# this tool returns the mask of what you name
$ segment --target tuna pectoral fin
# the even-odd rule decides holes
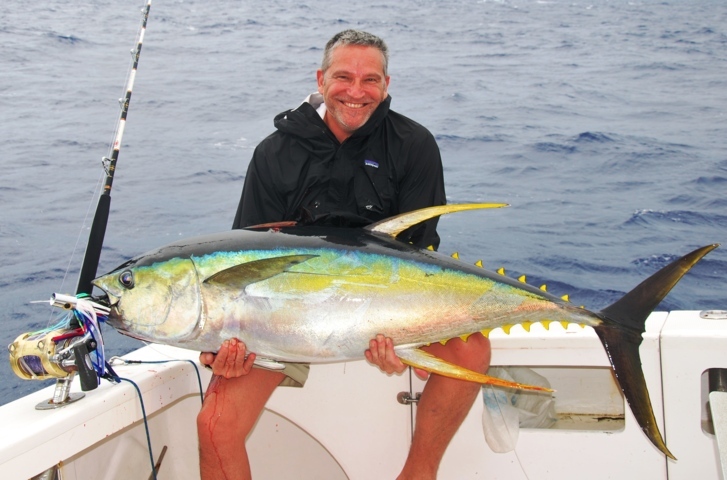
[[[478,373],[450,363],[421,350],[417,348],[407,348],[405,349],[395,349],[396,354],[404,364],[433,373],[452,378],[469,381],[477,383],[503,387],[544,392],[552,392],[553,390],[545,387],[522,384],[508,381]]]
[[[205,279],[203,283],[216,284],[225,287],[230,287],[238,290],[242,290],[248,285],[264,280],[285,272],[294,266],[317,256],[315,255],[287,255],[246,262],[220,271]]]
[[[675,459],[666,446],[657,426],[641,365],[639,349],[642,339],[641,335],[645,330],[645,321],[652,311],[689,269],[718,245],[708,245],[692,252],[666,266],[644,281],[615,303],[598,313],[604,323],[594,327],[607,353],[620,387],[640,427],[656,447],[670,458]]]

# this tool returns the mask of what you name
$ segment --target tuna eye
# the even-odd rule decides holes
[[[129,289],[133,288],[134,286],[134,280],[133,273],[129,270],[127,270],[122,272],[119,276],[119,282],[125,287]]]

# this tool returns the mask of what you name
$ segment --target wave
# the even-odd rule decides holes
[[[666,223],[678,223],[690,226],[699,227],[711,226],[722,227],[727,226],[727,215],[716,214],[685,210],[663,211],[644,209],[635,211],[632,216],[622,225],[628,227],[635,226],[646,227]]]
[[[83,43],[86,41],[74,35],[70,34],[71,35],[66,35],[54,32],[48,32],[43,35],[46,37],[56,41],[62,44],[76,45],[77,44]]]

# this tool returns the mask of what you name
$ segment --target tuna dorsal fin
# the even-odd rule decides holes
[[[317,256],[315,255],[287,255],[252,261],[236,265],[218,272],[205,279],[204,283],[211,284],[215,284],[229,288],[244,289],[247,285],[270,278],[274,276],[287,271],[294,266]]]
[[[394,351],[404,364],[433,373],[452,378],[470,381],[482,384],[487,384],[502,387],[536,391],[543,392],[552,392],[553,390],[545,387],[516,383],[478,373],[445,361],[422,350],[417,348],[399,348]]]
[[[388,235],[395,237],[403,231],[410,227],[439,216],[460,211],[481,209],[498,208],[502,208],[510,205],[502,203],[480,203],[478,204],[456,204],[436,206],[420,209],[390,217],[380,221],[364,227],[365,229],[375,233],[379,233]]]

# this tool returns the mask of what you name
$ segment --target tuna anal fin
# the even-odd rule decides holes
[[[508,381],[478,373],[453,364],[439,358],[417,348],[410,348],[396,349],[395,347],[395,352],[404,364],[433,373],[452,378],[501,387],[544,392],[552,392],[553,390],[545,387],[522,384]]]
[[[294,266],[315,257],[315,255],[287,255],[248,262],[234,266],[218,272],[205,279],[203,283],[213,284],[217,284],[221,286],[242,290],[248,285],[267,279],[279,274],[287,271]]]

